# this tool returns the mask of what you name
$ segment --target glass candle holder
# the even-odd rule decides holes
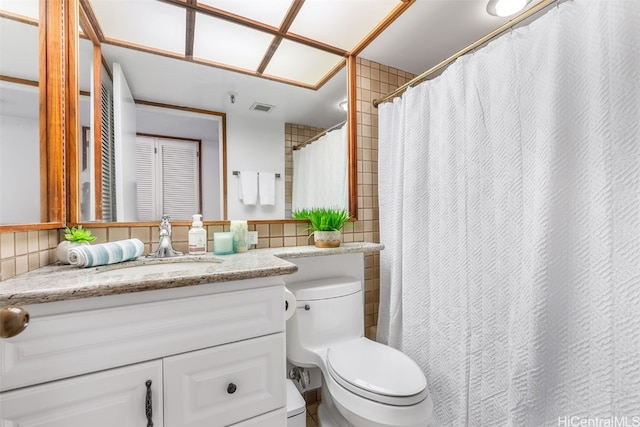
[[[233,248],[233,232],[215,232],[213,235],[213,243],[214,249],[213,253],[216,255],[225,255],[234,253]]]

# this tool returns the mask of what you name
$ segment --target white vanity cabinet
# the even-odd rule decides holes
[[[144,426],[163,427],[236,426],[281,427],[286,425],[284,310],[282,278],[272,277],[111,296],[30,306],[31,320],[29,327],[18,336],[0,341],[0,427],[12,427],[32,425],[51,427],[140,427]],[[150,403],[152,415],[149,423],[147,408]]]

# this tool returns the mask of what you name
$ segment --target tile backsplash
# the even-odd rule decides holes
[[[55,256],[55,249],[58,243],[58,230],[40,230],[0,233],[0,281],[8,279],[15,276],[50,264],[56,261]]]
[[[378,124],[377,110],[371,102],[413,78],[411,74],[364,59],[358,58],[356,62],[357,86],[356,94],[357,122],[358,221],[347,223],[343,230],[343,242],[379,242],[378,179]],[[37,230],[32,231],[0,233],[0,281],[13,277],[55,262],[55,246],[63,238],[62,230]],[[257,230],[259,235],[257,248],[294,246],[312,244],[305,224],[277,221],[259,221],[249,225],[249,230]],[[378,311],[380,278],[380,259],[378,254],[366,254],[365,259],[365,334],[371,338],[375,338]],[[88,227],[97,238],[95,244],[130,238],[139,238],[145,245],[145,253],[155,249],[158,239],[158,226],[98,226]],[[287,124],[285,154],[287,168],[291,167],[290,154],[292,146],[318,133],[316,129]],[[172,228],[172,240],[176,250],[187,252],[188,226],[179,225]],[[228,231],[229,225],[207,225],[207,234],[210,239],[215,231]],[[212,249],[213,240],[208,240],[208,251]],[[291,183],[287,182],[288,190],[289,198]]]

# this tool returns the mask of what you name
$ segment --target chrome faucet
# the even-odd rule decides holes
[[[159,226],[159,242],[158,247],[156,251],[148,254],[147,257],[153,258],[157,258],[172,257],[184,255],[182,252],[176,251],[172,248],[171,237],[171,228],[170,217],[167,215],[163,215],[161,222]]]

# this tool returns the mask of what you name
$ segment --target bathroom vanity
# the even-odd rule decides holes
[[[53,265],[0,283],[0,306],[20,305],[29,311],[31,319],[28,327],[16,337],[0,340],[0,427],[13,425],[118,427],[137,426],[286,426],[284,278],[298,270],[297,264],[281,259],[380,250],[381,244],[348,244],[330,251],[301,247],[260,250],[224,257],[222,261],[211,256],[183,258],[173,267],[164,262],[157,269],[143,261],[87,269]]]

